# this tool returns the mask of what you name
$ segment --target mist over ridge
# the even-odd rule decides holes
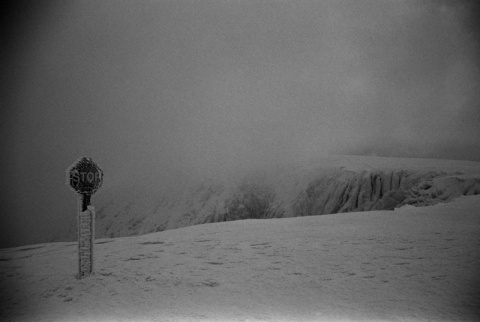
[[[340,213],[379,210],[391,210],[407,206],[421,207],[450,202],[461,196],[470,196],[480,194],[480,162],[448,160],[337,155],[312,159],[308,161],[286,163],[256,169],[239,175],[226,178],[212,177],[197,181],[187,180],[173,184],[151,177],[149,182],[144,180],[132,181],[102,191],[94,197],[97,211],[96,236],[101,238],[139,235],[201,224],[250,219],[266,219],[311,216]],[[76,233],[75,222],[71,221],[68,231],[56,236],[55,241],[75,240]]]

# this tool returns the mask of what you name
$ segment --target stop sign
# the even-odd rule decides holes
[[[71,187],[77,192],[82,194],[86,194],[90,195],[95,193],[99,189],[102,184],[103,180],[103,172],[99,166],[90,158],[86,157],[82,157],[81,159],[68,168],[67,173],[67,184]]]

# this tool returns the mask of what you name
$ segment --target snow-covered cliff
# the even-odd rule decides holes
[[[310,182],[305,190],[299,194],[293,203],[293,212],[295,216],[302,216],[328,214],[343,212],[378,210],[390,210],[405,205],[425,206],[452,200],[462,195],[474,195],[480,193],[480,177],[460,174],[449,174],[444,172],[392,170],[388,171],[365,171],[357,172],[338,170],[326,174]]]

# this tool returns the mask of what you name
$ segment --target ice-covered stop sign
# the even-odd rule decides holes
[[[67,184],[71,187],[77,192],[83,194],[93,194],[99,189],[102,184],[103,180],[103,172],[99,166],[89,157],[83,157],[67,169]]]

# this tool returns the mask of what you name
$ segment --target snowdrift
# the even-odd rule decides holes
[[[375,210],[390,210],[407,205],[424,206],[450,201],[462,195],[475,195],[480,193],[480,162],[425,159],[408,159],[358,156],[330,156],[303,163],[287,164],[257,170],[240,177],[226,181],[207,180],[192,186],[185,186],[175,190],[171,187],[163,186],[161,181],[148,185],[141,182],[127,182],[124,186],[101,192],[94,202],[97,212],[96,237],[114,237],[138,235],[199,224],[248,219],[280,218]],[[76,240],[76,226],[71,226],[69,240]]]
[[[85,279],[77,280],[77,247],[75,242],[41,244],[0,250],[0,320],[5,321],[322,321],[354,320],[359,321],[478,321],[480,317],[480,211],[480,196],[469,196],[427,207],[406,206],[392,211],[377,211],[263,220],[244,220],[194,226],[133,237],[98,239],[95,245],[95,274]]]

